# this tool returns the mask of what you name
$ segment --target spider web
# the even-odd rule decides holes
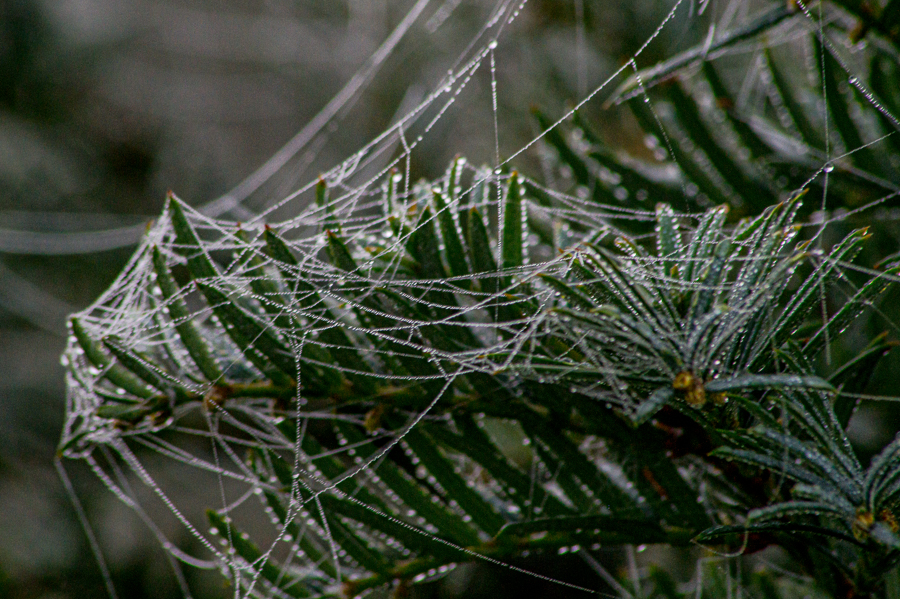
[[[334,499],[410,533],[478,559],[566,587],[573,595],[597,592],[562,576],[552,578],[453,542],[388,485],[389,454],[402,454],[439,503],[447,492],[417,461],[411,435],[425,423],[447,420],[446,402],[466,401],[458,381],[501,373],[510,381],[563,379],[567,373],[546,374],[535,346],[562,326],[549,310],[557,293],[540,278],[565,275],[571,267],[572,253],[558,250],[651,228],[657,217],[649,200],[610,179],[616,203],[597,202],[589,188],[570,184],[544,142],[565,127],[575,113],[607,99],[630,77],[632,94],[648,104],[664,135],[648,139],[651,151],[665,158],[691,143],[670,117],[671,106],[653,103],[647,89],[660,73],[643,71],[645,50],[669,29],[711,23],[705,59],[743,64],[740,103],[752,126],[774,144],[802,152],[812,175],[795,193],[815,182],[823,188],[821,210],[804,224],[814,247],[825,247],[831,228],[877,213],[898,197],[896,181],[875,180],[885,193],[850,212],[827,212],[830,173],[857,152],[887,147],[888,136],[874,134],[859,147],[843,147],[826,128],[824,154],[803,144],[795,130],[766,123],[789,120],[767,73],[759,39],[721,45],[716,34],[754,16],[750,3],[676,2],[644,45],[572,108],[507,157],[501,156],[497,77],[498,47],[516,42],[511,29],[528,9],[527,2],[498,1],[469,45],[430,94],[364,147],[317,178],[298,185],[297,172],[315,156],[319,136],[344,113],[411,24],[422,18],[431,31],[455,16],[456,1],[431,10],[420,0],[363,69],[319,116],[258,172],[224,197],[197,210],[173,196],[116,281],[93,305],[75,316],[85,337],[106,341],[116,357],[100,368],[73,333],[63,359],[67,370],[67,413],[62,442],[65,457],[83,460],[109,490],[139,515],[169,555],[184,596],[192,595],[181,564],[222,571],[233,583],[234,597],[289,596],[266,572],[271,563],[325,597],[351,591],[373,573],[345,548],[351,538],[396,561],[414,557],[404,543],[328,514]],[[482,132],[494,149],[493,164],[484,167],[458,158],[438,181],[416,183],[415,159],[449,113],[490,109],[494,130]],[[546,493],[517,503],[461,453],[447,458],[478,495],[512,522],[541,516],[549,500],[572,501],[556,480],[558,468],[535,448],[507,449]],[[476,217],[488,234],[495,271],[480,270],[468,262],[469,275],[421,276],[406,254],[427,227],[436,231],[441,251],[467,235],[463,221]],[[857,62],[864,49],[841,47],[826,27],[844,16],[804,5],[778,28],[774,48],[792,48],[812,34],[836,56],[850,86],[896,128],[897,118],[871,94]],[[598,383],[579,383],[578,390],[629,413],[641,409],[642,397],[626,390],[619,380],[642,364],[614,364],[584,343],[578,347],[592,358]],[[373,396],[405,402],[400,421],[384,427],[377,410],[352,413],[336,409],[353,394],[345,388],[320,390],[329,368]],[[155,406],[134,417],[133,393],[109,375],[130,354],[170,395],[151,393]],[[225,303],[245,315],[250,349],[240,346],[216,309]],[[288,364],[273,376],[260,356],[267,338],[291,348]],[[199,330],[214,363],[215,378],[196,360],[179,326]],[[496,438],[521,438],[521,431],[488,414],[477,423]],[[543,181],[512,172],[511,166],[537,153],[548,175]],[[574,547],[621,596],[629,595],[591,554],[591,547]],[[510,185],[526,192],[518,222],[508,219]],[[455,566],[446,563],[411,575],[414,582],[442,577]],[[627,276],[638,277],[665,257],[639,256]],[[256,545],[259,557],[250,561],[236,549],[244,532]],[[740,205],[740,193],[723,180],[711,181],[726,199]],[[582,447],[615,478],[619,475],[587,439]],[[658,178],[689,187],[664,159]],[[441,345],[430,335],[438,326],[450,338],[472,337],[468,341]],[[838,267],[870,280],[881,272],[843,263]],[[186,274],[193,260],[213,270],[191,282]],[[287,262],[273,257],[273,233],[294,259]],[[700,208],[716,203],[701,190],[686,189]],[[471,92],[478,77],[490,79],[489,98]],[[524,250],[510,265],[508,243],[521,239]],[[694,223],[691,206],[675,206],[675,217]],[[176,282],[175,294],[162,290],[160,271]],[[446,511],[465,522],[467,511],[451,503]],[[525,304],[535,306],[538,317],[517,317]],[[203,509],[212,507],[221,526],[211,526]],[[663,278],[644,282],[657,288],[676,284]],[[603,502],[589,489],[584,492],[599,511]],[[335,257],[344,247],[352,268]],[[288,498],[280,509],[271,499],[273,494]],[[196,236],[197,244],[186,243],[185,230]],[[697,92],[712,112],[712,98]],[[826,103],[825,91],[811,102]]]

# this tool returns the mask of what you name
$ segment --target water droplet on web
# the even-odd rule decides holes
[[[497,41],[495,39],[488,44],[488,48],[491,49],[496,49],[498,45]]]
[[[823,171],[827,173],[829,173],[833,171],[835,166],[831,163],[827,163],[827,164],[823,166]]]

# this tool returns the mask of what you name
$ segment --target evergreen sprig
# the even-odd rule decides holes
[[[859,227],[826,244],[822,227],[805,220],[814,208],[852,208],[870,200],[896,203],[897,169],[862,147],[873,138],[859,112],[887,130],[897,124],[837,82],[842,66],[829,39],[845,33],[837,20],[807,41],[819,57],[837,142],[856,152],[827,163],[828,189],[815,175],[826,140],[822,125],[798,98],[809,90],[785,74],[776,50],[764,52],[761,64],[786,114],[778,123],[748,118],[710,58],[714,51],[756,39],[787,21],[806,18],[797,7],[777,3],[750,24],[639,74],[617,92],[675,167],[660,178],[658,164],[609,148],[578,114],[572,126],[583,143],[575,143],[561,127],[544,138],[596,205],[575,216],[527,176],[479,169],[469,178],[462,159],[454,160],[443,179],[414,186],[408,196],[397,193],[403,178],[390,174],[370,226],[357,234],[323,178],[315,189],[319,228],[314,251],[286,237],[286,230],[220,228],[211,241],[200,216],[172,195],[154,236],[132,263],[148,270],[146,339],[106,329],[104,319],[87,313],[71,319],[70,384],[86,401],[59,451],[80,456],[114,436],[162,436],[193,413],[228,424],[227,440],[246,448],[240,475],[252,481],[278,533],[267,549],[244,532],[254,525],[228,510],[208,511],[209,525],[227,546],[229,577],[247,595],[298,597],[356,596],[373,589],[433,579],[463,561],[511,562],[529,553],[578,553],[602,546],[695,544],[750,549],[779,545],[813,581],[806,585],[837,597],[887,597],[900,556],[900,443],[893,441],[864,466],[846,433],[858,399],[892,343],[880,336],[861,348],[835,339],[896,281],[900,266],[879,270],[866,243],[881,226]],[[602,204],[654,200],[653,230],[618,231],[587,225],[603,219]],[[900,77],[875,47],[868,90],[893,115]],[[875,33],[895,42],[896,1],[868,14],[859,3],[837,2]],[[670,575],[655,568],[648,578],[651,596],[683,597]],[[794,596],[774,573],[751,581],[766,598]],[[819,358],[834,346],[845,363],[830,369]],[[860,286],[848,270],[856,263],[870,275]],[[523,455],[504,444],[509,436],[527,444]],[[710,108],[697,100],[708,90],[715,99]],[[528,263],[542,251],[553,260]]]

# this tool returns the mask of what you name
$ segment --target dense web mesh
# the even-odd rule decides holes
[[[804,339],[822,349],[895,278],[894,272],[851,263],[867,233],[850,230],[874,218],[892,219],[898,191],[895,115],[877,95],[863,62],[873,50],[847,45],[837,34],[848,20],[839,10],[737,2],[697,4],[678,0],[653,39],[677,18],[690,24],[714,22],[704,49],[642,72],[642,50],[578,103],[578,109],[611,98],[632,103],[655,159],[632,159],[600,150],[586,129],[544,117],[535,139],[508,158],[483,167],[458,157],[436,181],[418,182],[412,165],[420,143],[449,111],[491,108],[465,94],[473,76],[496,69],[495,49],[525,6],[501,1],[467,51],[431,95],[370,144],[307,185],[273,197],[299,159],[292,148],[212,210],[196,210],[172,194],[117,281],[92,306],[73,317],[67,353],[67,415],[61,446],[64,456],[85,460],[110,490],[142,516],[176,563],[220,569],[233,581],[235,596],[354,596],[398,579],[419,581],[443,576],[459,562],[476,558],[547,579],[511,563],[496,536],[504,526],[546,516],[608,514],[616,501],[651,510],[655,480],[634,463],[617,461],[614,444],[587,433],[556,443],[536,415],[553,392],[615,409],[641,424],[680,392],[692,406],[722,401],[729,390],[773,384],[825,390],[819,380],[776,372],[769,350],[799,330],[811,312],[824,321]],[[817,118],[828,105],[830,93],[860,99],[849,112],[863,138],[826,128],[822,146],[810,147],[792,101]],[[737,171],[686,130],[686,93],[697,100],[698,118],[731,130],[720,142],[749,159],[753,172]],[[778,77],[806,77],[807,65],[785,65],[783,54],[804,51],[813,73],[838,73],[843,84],[796,99],[784,97]],[[674,523],[703,521],[728,494],[702,474],[693,492],[699,514],[669,514]],[[703,61],[727,65],[734,106],[700,72]],[[544,162],[546,181],[511,170],[532,151]],[[585,543],[552,548],[561,552],[583,552],[605,584],[616,586]],[[649,90],[677,72],[684,77],[672,96],[659,100]],[[859,191],[854,209],[834,212],[831,195]],[[591,173],[582,173],[563,147],[592,155]],[[765,44],[754,33],[775,19],[774,43]],[[429,17],[431,25],[454,16],[452,1]],[[596,591],[556,576],[572,593]],[[871,170],[854,161],[860,153],[873,153]],[[734,215],[761,216],[734,227]],[[241,212],[240,222],[211,215]],[[765,211],[750,198],[767,197]]]

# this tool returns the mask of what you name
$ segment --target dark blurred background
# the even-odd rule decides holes
[[[213,201],[241,182],[306,125],[355,74],[415,4],[408,0],[133,0],[0,0],[0,598],[105,597],[103,579],[52,462],[65,408],[65,383],[58,357],[65,343],[65,315],[88,305],[107,287],[126,261],[144,225],[159,212],[169,188],[194,206]],[[661,21],[672,3],[659,1],[532,0],[505,33],[496,54],[501,156],[510,156],[538,132],[528,108],[535,104],[556,118],[626,61]],[[428,5],[370,82],[331,123],[308,156],[306,167],[281,179],[281,197],[351,154],[424,98],[464,51],[495,8],[490,0],[435,0]],[[155,538],[92,474],[71,463],[68,469],[110,567],[120,598],[181,596]],[[442,172],[454,154],[465,153],[473,163],[494,162],[494,143],[489,71],[481,68],[456,107],[447,114],[414,154],[413,175],[432,177]],[[684,11],[642,58],[642,67],[703,35],[704,30],[690,27]],[[609,138],[626,143],[628,123],[600,113],[600,97],[585,108]],[[193,574],[196,596],[230,596],[216,573]],[[470,590],[471,596],[495,594],[497,585],[514,584],[507,573]],[[541,176],[538,150],[517,157],[516,166]],[[253,210],[280,198],[253,198]]]

